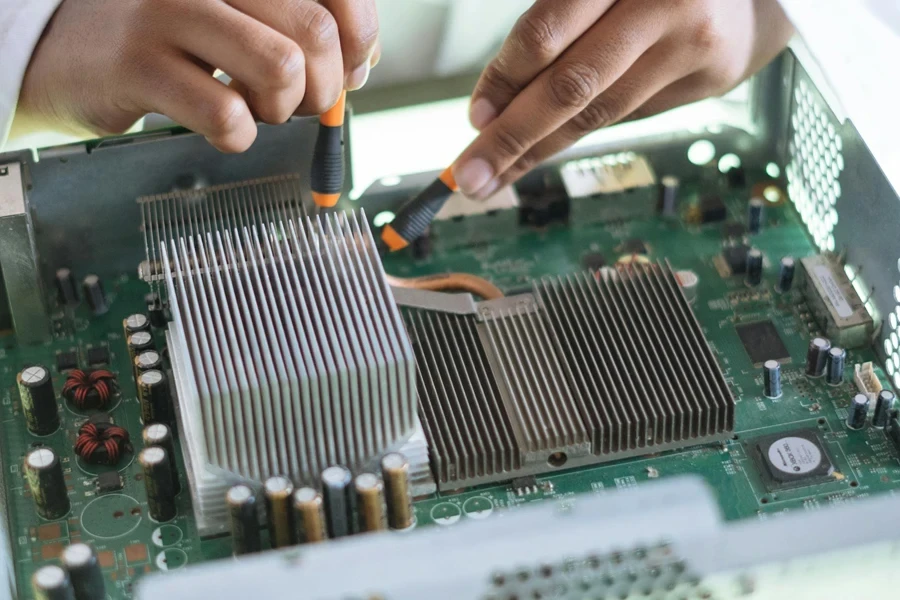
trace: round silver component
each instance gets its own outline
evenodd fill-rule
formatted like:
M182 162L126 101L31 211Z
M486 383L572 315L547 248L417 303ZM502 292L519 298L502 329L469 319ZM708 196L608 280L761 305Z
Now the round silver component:
M144 385L150 386L159 384L163 381L164 377L161 371L155 370L152 370L141 373L139 377L139 384Z
M379 489L381 486L381 481L377 476L371 473L364 473L357 476L355 480L355 485L358 490L363 491Z
M153 443L158 443L165 439L169 434L169 428L164 424L157 423L146 426L144 430L144 436L147 441Z
M669 175L663 177L660 181L663 186L667 188L678 187L680 184L680 180L674 176Z
M74 569L90 565L93 559L93 551L89 545L82 543L75 543L65 548L62 554L62 561L67 568Z
M823 351L823 352L828 350L830 346L830 342L826 339L818 337L812 340L812 344L819 350Z
M861 393L854 396L853 400L853 404L857 406L867 406L869 401L866 395Z
M143 314L137 313L138 314L133 314L127 317L125 323L128 328L133 330L145 328L149 324L149 320L147 316Z
M408 467L408 461L405 456L399 453L389 453L382 458L382 468L389 470L402 469Z
M85 277L82 283L87 286L95 286L100 284L100 277L94 274L90 274Z
M27 455L26 460L29 467L36 469L43 469L52 465L55 459L55 453L49 448L39 448L32 451Z
M166 453L164 449L156 446L143 449L139 456L141 464L152 465L156 465L161 464L167 461Z
M138 331L131 335L128 340L128 344L135 346L140 346L148 344L152 341L152 337L151 333L144 331Z
M38 589L45 590L52 590L57 589L67 584L67 576L65 572L61 567L54 565L47 565L37 570L33 576L33 582Z
M352 474L347 468L340 466L333 466L327 468L323 471L321 476L323 485L327 486L340 487L348 485L352 478Z
M25 368L22 372L21 375L22 382L27 385L40 383L46 380L49 376L48 370L41 366L36 365Z
M296 503L303 504L319 501L320 496L317 490L309 487L304 487L297 490L294 494L294 500Z
M161 358L158 352L151 350L143 352L137 356L137 362L140 367L144 367L148 368L156 365L160 363Z
M786 257L781 259L781 265L788 268L792 268L795 266L795 262L794 258L790 257Z
M292 489L292 483L288 478L281 476L274 476L266 480L264 484L265 490L267 494L280 494Z
M254 493L251 488L242 484L231 487L226 494L226 501L231 504L237 505L241 505L254 498Z

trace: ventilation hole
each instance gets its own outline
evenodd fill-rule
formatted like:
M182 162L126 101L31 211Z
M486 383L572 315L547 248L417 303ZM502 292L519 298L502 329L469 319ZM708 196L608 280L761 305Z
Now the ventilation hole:
M402 181L401 177L397 176L388 176L382 178L379 182L382 186L387 187L395 187L399 185Z
M769 177L776 179L781 176L781 170L779 166L773 162L769 162L766 167L766 172Z
M699 166L703 166L708 164L713 161L716 155L716 149L714 144L708 140L698 140L689 147L687 154L688 160L693 164Z
M377 228L382 227L390 223L394 220L395 216L394 212L388 211L384 211L377 214L373 219L373 225Z
M718 166L719 171L724 174L729 172L730 170L740 168L742 164L740 157L737 154L729 153L724 155L719 159Z

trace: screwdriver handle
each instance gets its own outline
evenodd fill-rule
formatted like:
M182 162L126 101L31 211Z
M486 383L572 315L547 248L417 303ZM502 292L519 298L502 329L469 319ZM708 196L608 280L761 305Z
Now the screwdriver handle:
M382 229L382 239L391 251L401 250L423 235L452 194L459 189L453 176L452 171L448 168L430 185L418 195L405 204L397 213L393 221Z
M313 156L310 179L313 199L318 207L329 208L336 205L343 189L344 179L344 164L343 131L346 101L346 92L344 91L336 105L320 116L320 125Z

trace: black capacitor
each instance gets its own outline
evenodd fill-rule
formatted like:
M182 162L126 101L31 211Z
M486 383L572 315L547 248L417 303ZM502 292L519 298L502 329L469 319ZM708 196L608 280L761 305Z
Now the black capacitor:
M126 337L129 355L132 361L139 354L146 351L154 349L154 340L152 334L148 331L138 331Z
M354 533L354 495L352 485L352 474L348 469L342 466L332 466L324 470L321 476L328 537L333 538L344 537Z
M844 349L837 347L831 347L827 353L826 382L831 385L838 385L843 383L846 358L846 353Z
M76 280L72 271L67 268L57 269L55 279L59 303L66 306L76 306L79 302L79 298Z
M140 401L142 424L147 425L154 423L171 423L171 400L168 381L164 373L159 370L148 370L138 375L138 396Z
M162 358L160 353L155 350L147 350L135 356L133 363L135 371L138 377L140 373L150 370L162 370Z
M149 331L150 327L150 321L148 317L141 313L135 313L123 319L123 328L126 339L131 336L131 335L140 331Z
M808 376L817 377L824 375L826 369L828 353L831 348L831 344L829 340L820 337L816 337L811 340L808 348L805 371Z
M883 429L888 426L890 421L895 399L894 393L888 390L882 390L877 396L873 419L873 424L876 428Z
M151 325L156 328L165 328L167 321L163 304L158 293L152 292L145 295L145 301Z
M745 283L749 286L756 286L760 284L762 280L763 264L763 255L761 251L755 248L751 248L747 253L746 274Z
M65 570L56 565L46 565L34 572L31 582L32 586L33 596L35 600L75 600L75 596L74 589L68 574Z
M391 529L404 530L412 527L415 523L415 516L412 505L412 498L410 489L409 462L404 455L397 453L388 453L382 459L381 464L388 515L388 523Z
M104 600L106 596L104 578L97 556L91 547L83 543L74 543L66 548L62 553L61 558L62 562L69 574L74 591L76 600Z
M175 518L177 510L176 508L173 475L168 455L164 448L155 446L142 449L138 458L142 469L150 516L154 520L158 522L166 522Z
M793 282L795 271L795 259L791 257L783 257L780 262L780 266L779 277L776 291L783 293L790 291Z
M173 485L176 495L181 491L174 443L174 439L171 428L167 425L163 423L153 423L144 427L142 434L143 443L145 447L158 446L166 450L167 455L169 459L173 480Z
M758 198L751 198L748 204L748 218L747 229L750 234L757 234L761 231L763 223L764 207L764 203L762 199Z
M848 409L847 424L849 428L857 430L861 429L865 426L868 413L869 401L868 397L861 393L854 396Z
M70 502L62 466L56 453L50 447L40 447L30 451L26 456L24 463L25 477L32 495L38 514L46 520L57 520L63 518L70 511Z
M677 216L678 206L678 199L680 183L679 179L673 176L664 176L660 182L660 186L659 211L664 217L673 218Z
M253 553L260 552L262 548L257 499L255 494L249 486L241 484L231 487L226 494L226 502L228 507L232 538L233 555L238 556Z
M294 543L294 532L292 498L294 489L292 483L288 478L280 476L267 478L264 484L264 491L266 507L267 523L270 541L272 548L280 548L289 546Z
M764 374L764 393L767 398L778 398L782 395L781 374L781 368L779 363L774 360L768 360L763 364Z
M23 412L28 430L35 435L49 435L58 429L60 424L57 402L50 372L47 368L39 365L34 365L25 368L17 376L17 383Z
M106 295L100 277L94 274L90 274L84 278L82 285L85 300L94 315L102 315L108 312L109 307Z

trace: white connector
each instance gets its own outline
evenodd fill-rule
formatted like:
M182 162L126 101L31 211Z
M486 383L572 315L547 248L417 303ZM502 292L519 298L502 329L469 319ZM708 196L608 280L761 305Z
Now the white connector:
M878 394L882 389L882 384L874 372L872 361L861 364L854 365L854 381L859 391L867 396L870 402L870 406L873 407Z

